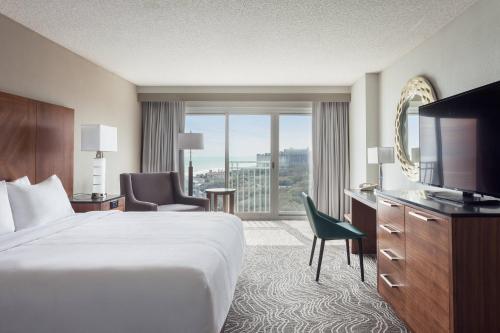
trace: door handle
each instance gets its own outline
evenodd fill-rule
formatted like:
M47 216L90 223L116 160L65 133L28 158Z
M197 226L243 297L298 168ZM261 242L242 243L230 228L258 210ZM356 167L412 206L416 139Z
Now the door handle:
M393 283L389 280L388 275L388 274L380 274L380 276L385 283L391 288L397 288L403 286L400 284Z
M379 203L385 206L392 207L399 207L399 205L394 203L393 203L383 200L378 201L381 202Z
M391 261L401 260L404 259L398 256L393 253L390 249L380 249L380 252Z
M435 221L437 219L427 217L418 213L411 211L408 214L420 220L427 222Z
M379 226L379 227L385 231L391 234L397 233L401 233L401 231L393 226L389 224L383 224Z

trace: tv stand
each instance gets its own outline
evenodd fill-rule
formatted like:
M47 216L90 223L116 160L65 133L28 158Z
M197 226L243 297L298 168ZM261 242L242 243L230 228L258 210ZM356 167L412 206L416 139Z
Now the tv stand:
M439 202L423 196L421 191L380 191L376 193L378 198L377 217L377 288L380 295L389 303L400 318L406 322L411 332L445 332L450 333L479 332L500 332L500 323L498 319L500 292L498 285L500 274L500 244L499 240L500 222L500 206L484 208L484 207L460 205Z
M467 192L457 193L445 191L436 192L428 191L426 193L428 197L434 199L447 201L456 203L464 205L485 206L493 206L500 205L500 200L475 196L474 193Z

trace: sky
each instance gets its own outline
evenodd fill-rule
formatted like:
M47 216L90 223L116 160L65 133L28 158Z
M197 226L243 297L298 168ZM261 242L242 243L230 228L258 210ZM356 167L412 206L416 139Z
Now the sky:
M270 152L271 124L271 117L268 115L229 115L230 156L247 157L253 157L258 153L266 153ZM204 134L204 149L199 151L193 152L193 155L209 157L220 156L224 156L225 146L225 122L224 115L186 115L185 132L193 131ZM301 115L282 115L280 118L280 150L287 148L295 148L297 149L310 147L311 143L311 116Z

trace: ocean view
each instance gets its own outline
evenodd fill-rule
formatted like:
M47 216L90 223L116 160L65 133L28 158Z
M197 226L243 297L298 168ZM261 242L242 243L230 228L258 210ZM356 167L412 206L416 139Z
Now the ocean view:
M194 175L203 174L207 173L210 170L215 171L224 169L225 165L225 156L193 156L192 160L194 171ZM256 161L256 156L248 156L244 157L234 157L229 160L231 161ZM185 170L186 174L189 163L189 156L185 153Z

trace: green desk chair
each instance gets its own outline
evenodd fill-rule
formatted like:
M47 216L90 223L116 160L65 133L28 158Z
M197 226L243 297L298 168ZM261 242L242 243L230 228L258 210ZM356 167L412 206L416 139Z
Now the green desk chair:
M321 239L320 251L316 277L316 281L318 281L320 273L325 241L328 240L335 240L346 239L347 258L348 264L350 266L349 239L358 241L360 266L361 270L361 281L364 281L363 251L362 240L366 235L355 227L349 223L342 222L331 217L317 210L311 198L306 194L302 192L302 196L308 219L314 235L313 243L310 258L309 265L311 266L316 245L317 238Z

